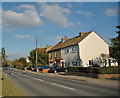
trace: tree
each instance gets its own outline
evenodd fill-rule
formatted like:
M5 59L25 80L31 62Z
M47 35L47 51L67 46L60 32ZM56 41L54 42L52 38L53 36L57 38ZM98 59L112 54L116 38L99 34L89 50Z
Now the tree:
M6 52L4 47L2 47L1 50L1 56L2 66L6 65L7 66L8 66L7 61L7 57Z
M3 46L1 50L2 61L6 61L7 58L5 48Z
M120 26L117 26L115 27L119 29L116 33L118 34L118 36L114 38L111 38L112 45L110 47L110 56L118 60L118 65L120 65L120 30Z
M36 50L37 52L37 61L39 65L44 65L48 64L48 53L46 53L46 50L42 48L43 49L36 49L38 50L35 49L30 52L30 56L28 56L29 59L35 66L36 62Z
M28 64L26 60L26 58L23 58L23 57L19 59L18 62L22 63L23 66L26 67L28 66Z

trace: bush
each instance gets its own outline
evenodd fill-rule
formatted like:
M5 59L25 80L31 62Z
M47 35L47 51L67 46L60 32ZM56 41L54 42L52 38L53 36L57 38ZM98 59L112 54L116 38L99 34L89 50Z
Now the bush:
M119 74L120 73L119 69L120 71L120 67L82 67L70 66L69 68L68 66L68 71L77 72L85 73L89 73L102 74Z
M93 64L93 67L99 67L101 66L97 64Z
M19 65L15 68L23 70L24 68L25 67Z

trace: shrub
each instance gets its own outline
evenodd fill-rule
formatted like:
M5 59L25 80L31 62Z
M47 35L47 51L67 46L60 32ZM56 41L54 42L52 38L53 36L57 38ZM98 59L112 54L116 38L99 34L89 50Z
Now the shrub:
M85 73L89 73L102 74L119 74L120 72L119 73L120 67L78 67L74 66L70 67L72 66L68 67L68 71L77 72Z
M24 68L25 67L19 65L18 64L17 69L19 69L23 70Z
M101 66L97 64L93 64L93 67L99 67Z

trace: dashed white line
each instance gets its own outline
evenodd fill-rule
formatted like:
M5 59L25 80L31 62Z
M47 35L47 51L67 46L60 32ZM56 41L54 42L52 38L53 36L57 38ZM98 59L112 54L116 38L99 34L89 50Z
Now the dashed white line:
M69 87L62 85L54 83L51 83L51 84L62 87L73 90L77 90L76 89Z
M76 89L62 85L54 83L50 83L53 85L59 86L65 88L73 90L77 90ZM36 78L22 74L18 73L16 73L22 76L31 78L36 80L43 81L44 81L44 80L37 78Z
M42 79L36 78L29 76L21 74L17 73L22 76L29 77L36 80L43 81Z
M36 80L43 81L42 79L36 78L32 78Z

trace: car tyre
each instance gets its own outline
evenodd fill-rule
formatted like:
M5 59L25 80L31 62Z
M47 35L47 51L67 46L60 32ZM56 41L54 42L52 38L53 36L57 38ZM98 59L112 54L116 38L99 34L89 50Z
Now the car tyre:
M57 73L56 69L54 72L55 73Z

